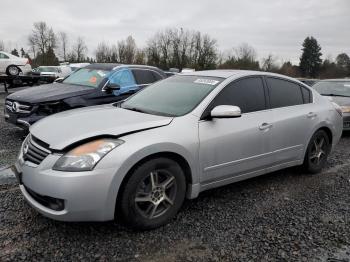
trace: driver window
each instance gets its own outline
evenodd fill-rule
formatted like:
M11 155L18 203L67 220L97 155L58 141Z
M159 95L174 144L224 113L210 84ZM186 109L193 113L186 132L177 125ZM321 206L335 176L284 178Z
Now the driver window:
M132 90L134 90L136 88L136 84L133 76L131 72L127 69L123 69L123 70L117 72L110 77L110 83L116 84L120 86L120 90L113 91L114 95L118 95L129 92Z
M266 109L265 95L263 81L261 77L250 77L246 78L232 82L225 87L215 98L207 109L205 113L206 114L210 113L213 108L219 105L231 105L240 107L242 113L246 113L258 111Z

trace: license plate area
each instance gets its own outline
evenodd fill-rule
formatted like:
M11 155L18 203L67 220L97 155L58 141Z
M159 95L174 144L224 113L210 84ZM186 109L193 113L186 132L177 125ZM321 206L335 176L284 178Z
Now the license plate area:
M350 128L350 122L344 122L343 124L343 128Z

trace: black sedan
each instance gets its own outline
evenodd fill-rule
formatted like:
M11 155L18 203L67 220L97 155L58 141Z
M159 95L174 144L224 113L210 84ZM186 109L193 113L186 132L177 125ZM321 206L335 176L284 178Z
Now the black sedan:
M71 109L95 105L111 103L121 101L142 88L167 77L163 71L155 67L134 65L106 64L93 64L76 71L64 79L62 82L44 85L30 88L10 94L6 99L5 104L5 117L6 121L26 129L35 122L49 115Z

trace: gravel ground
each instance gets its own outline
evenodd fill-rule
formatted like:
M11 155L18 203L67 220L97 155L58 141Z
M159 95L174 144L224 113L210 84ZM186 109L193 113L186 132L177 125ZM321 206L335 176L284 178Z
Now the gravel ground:
M14 180L0 179L0 261L59 261L63 260L108 261L263 261L350 261L350 153L348 149L350 145L350 135L345 134L340 143L329 159L329 163L322 174L313 175L305 174L298 168L288 169L202 193L197 199L185 202L184 206L171 224L156 230L144 232L131 231L114 222L102 223L63 223L44 218L26 204ZM13 163L25 133L5 123L0 114L0 168ZM0 95L0 109L2 113L4 95Z

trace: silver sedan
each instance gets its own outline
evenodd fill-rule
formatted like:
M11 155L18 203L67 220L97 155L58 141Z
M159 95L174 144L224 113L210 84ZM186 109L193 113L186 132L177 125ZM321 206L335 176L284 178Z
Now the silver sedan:
M104 221L118 218L130 227L148 229L163 225L173 218L179 210L185 198L196 198L201 191L293 166L302 165L311 173L320 172L333 148L339 140L342 132L342 113L339 107L299 81L280 75L262 72L218 70L177 75L147 87L121 103L74 110L53 115L40 121L30 128L30 133L23 143L14 171L17 175L22 193L31 206L47 217L64 221Z

